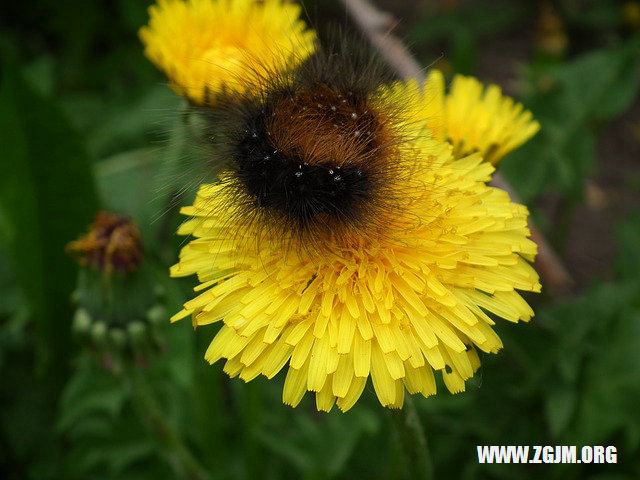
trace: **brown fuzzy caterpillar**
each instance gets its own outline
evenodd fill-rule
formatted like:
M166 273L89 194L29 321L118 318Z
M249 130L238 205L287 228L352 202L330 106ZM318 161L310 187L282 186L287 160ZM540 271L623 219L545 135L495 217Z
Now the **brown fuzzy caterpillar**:
M217 110L205 113L210 122L216 151L226 165L222 180L230 191L236 208L240 205L245 222L255 222L278 233L272 237L298 241L305 247L322 245L338 240L348 241L355 235L362 237L374 231L377 236L385 234L407 206L403 189L415 187L411 179L417 161L398 127L406 100L380 98L380 87L392 78L374 55L354 46L352 41L341 40L328 49L323 49L294 72L271 76L258 76L255 90L262 94L220 99Z

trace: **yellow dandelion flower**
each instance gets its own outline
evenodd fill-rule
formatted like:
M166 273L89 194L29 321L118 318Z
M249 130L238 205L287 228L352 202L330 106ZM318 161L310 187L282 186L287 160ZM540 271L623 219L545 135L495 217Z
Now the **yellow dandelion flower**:
M540 127L539 123L533 119L531 112L509 97L502 95L501 88L493 84L485 88L476 78L459 75L454 77L449 93L445 95L444 78L440 71L432 70L426 80L422 102L424 110L435 137L447 141L453 145L455 158L459 158L474 152L479 152L485 160L495 165L508 153L523 144L537 133ZM413 88L417 89L415 82Z
M249 382L260 374L270 378L286 367L283 402L296 407L307 391L315 392L317 409L329 412L335 403L343 412L351 408L362 394L369 376L381 405L400 409L406 392L428 396L437 393L434 372L439 371L449 392L461 392L480 365L478 351L495 354L503 345L492 327L496 316L512 322L528 321L534 313L517 291L540 291L538 276L529 263L536 254L536 246L528 237L526 207L512 203L507 193L486 184L495 168L476 153L456 160L451 145L431 137L416 120L423 105L386 117L379 113L415 95L416 83L406 82L376 92L372 102L353 101L353 112L342 116L337 101L349 102L347 95L314 89L321 101L304 90L305 103L298 114L299 121L318 122L314 132L321 138L308 150L333 149L343 141L350 149L369 148L380 154L381 146L372 147L361 126L384 123L387 135L396 135L406 143L401 153L418 159L408 175L392 175L393 189L405 200L392 219L378 219L362 233L356 227L341 235L326 234L320 248L305 248L305 237L293 232L287 237L257 222L247 221L247 202L238 202L238 190L232 187L237 170L223 175L219 183L202 185L192 206L181 209L189 217L178 233L194 237L181 251L179 263L170 269L173 277L198 275L197 296L184 304L184 309L172 318L172 322L191 316L194 328L222 321L222 326L204 355L211 364L225 358L224 372ZM277 192L270 197L256 192L260 205L252 208L276 208ZM270 119L284 110L289 118L294 95L279 101L287 105L271 109ZM325 167L300 164L294 176L311 175ZM324 140L324 124L341 132L332 144ZM349 162L344 162L339 174L327 169L335 182L348 175ZM287 180L286 199L293 195L293 184ZM256 143L246 150L254 157L260 145ZM286 139L300 145L296 131ZM360 181L363 172L356 170L352 182ZM323 209L319 214L328 219L331 212ZM268 132L270 142L277 129ZM353 127L343 127L353 119ZM291 129L300 122L290 121Z
M157 5L150 7L150 24L140 29L139 35L145 47L145 55L166 74L174 91L197 104L209 104L215 101L215 96L223 91L244 92L249 84L247 79L262 75L266 72L282 72L297 65L314 52L315 44L315 32L306 29L305 23L299 19L301 8L297 5L276 0L159 0Z

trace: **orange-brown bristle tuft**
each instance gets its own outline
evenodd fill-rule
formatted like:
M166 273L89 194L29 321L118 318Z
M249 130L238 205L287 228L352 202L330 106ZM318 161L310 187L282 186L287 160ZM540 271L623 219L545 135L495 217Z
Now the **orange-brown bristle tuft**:
M374 108L368 98L358 98L351 92L342 93L325 85L313 90L306 89L274 102L270 117L267 121L267 128L274 146L284 154L291 157L297 157L312 165L323 165L336 167L355 166L366 169L371 167L377 161L383 161L388 149L390 132L385 127L384 114Z

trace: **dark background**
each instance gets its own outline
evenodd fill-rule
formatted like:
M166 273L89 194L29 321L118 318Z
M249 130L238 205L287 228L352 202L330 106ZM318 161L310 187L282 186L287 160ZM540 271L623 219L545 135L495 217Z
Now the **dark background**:
M173 233L177 220L173 211L157 220L171 188L171 165L182 156L179 118L182 104L143 53L136 31L147 22L146 1L42 1L6 1L0 8L0 325L0 476L10 479L305 478L408 478L407 457L391 426L390 413L380 407L370 386L349 413L317 414L311 394L295 411L280 402L283 374L270 382L261 377L248 384L225 377L220 365L206 366L202 356L216 328L201 328L195 335L188 321L154 327L153 339L129 361L72 333L73 301L78 268L64 253L64 245L85 231L98 207L133 216L141 228L146 250L145 263L152 287L163 286L166 311L172 314L189 294L192 281L169 281L165 269L176 260L180 241ZM532 111L543 127L537 136L499 165L570 272L575 283L568 290L529 297L537 316L530 324L497 323L505 348L499 355L484 356L482 367L463 394L452 396L440 385L438 397L414 399L427 432L438 478L585 478L603 480L640 478L640 104L640 2L597 0L520 1L388 0L379 3L400 21L397 30L423 64L442 69L449 78L455 73L473 74L486 83L496 83ZM565 445L615 445L619 452L617 465L477 465L476 445ZM353 31L340 1L305 1L309 22L321 29L333 22Z

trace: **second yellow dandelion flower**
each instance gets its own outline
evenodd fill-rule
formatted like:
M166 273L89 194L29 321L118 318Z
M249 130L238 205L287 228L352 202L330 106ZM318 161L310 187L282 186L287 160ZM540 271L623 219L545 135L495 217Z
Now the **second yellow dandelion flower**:
M157 5L150 7L150 23L138 32L145 47L145 55L166 74L174 91L196 104L213 104L217 95L223 92L245 92L248 87L256 84L256 77L267 74L280 73L294 67L312 54L315 48L315 32L306 29L305 23L299 19L301 7L294 4L285 4L280 0L267 0L260 2L252 0L159 0Z

